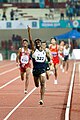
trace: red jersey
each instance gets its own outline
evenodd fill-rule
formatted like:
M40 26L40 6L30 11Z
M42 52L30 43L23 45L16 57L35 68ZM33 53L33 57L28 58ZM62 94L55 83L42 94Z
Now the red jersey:
M49 49L50 49L52 56L52 60L54 64L58 64L59 62L58 51L58 49L57 44L55 48L54 49L52 44Z
M19 57L20 63L20 67L25 69L29 67L31 67L30 60L30 52L29 48L26 52L24 49L25 48L22 48L20 54L20 59Z

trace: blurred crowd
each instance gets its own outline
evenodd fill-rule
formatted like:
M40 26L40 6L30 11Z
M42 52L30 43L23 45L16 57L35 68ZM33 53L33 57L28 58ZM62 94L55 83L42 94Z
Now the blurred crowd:
M80 3L79 2L75 2L72 0L73 1L69 4L66 4L66 16L70 19L72 20L72 17L80 16Z
M17 35L13 34L11 39L7 40L2 40L1 43L1 48L0 49L3 50L9 50L14 51L19 50L17 49L21 46L22 42L22 37L19 35Z

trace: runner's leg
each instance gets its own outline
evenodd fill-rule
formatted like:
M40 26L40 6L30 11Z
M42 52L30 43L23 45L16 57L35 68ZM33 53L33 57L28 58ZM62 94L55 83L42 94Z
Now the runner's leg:
M40 86L41 84L40 92L41 96L40 100L42 100L42 103L39 104L43 104L44 97L45 89L45 85L46 77L46 73L42 73L44 74L41 74L40 79Z
M27 93L27 91L29 83L29 78L31 71L30 70L32 69L28 68L26 69L26 73L25 86L25 93Z

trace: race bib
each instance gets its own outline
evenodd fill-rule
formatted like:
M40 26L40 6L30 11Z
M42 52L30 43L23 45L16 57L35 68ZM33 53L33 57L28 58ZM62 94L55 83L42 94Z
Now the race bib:
M35 60L37 62L44 62L46 59L46 55L45 51L40 51L36 49L36 50L33 54L32 56Z
M36 62L44 62L45 60L45 56L36 56L36 60L35 58Z
M29 62L29 57L27 55L23 55L22 57L21 55L21 63L26 64Z
M55 57L57 56L57 52L52 52L52 56Z

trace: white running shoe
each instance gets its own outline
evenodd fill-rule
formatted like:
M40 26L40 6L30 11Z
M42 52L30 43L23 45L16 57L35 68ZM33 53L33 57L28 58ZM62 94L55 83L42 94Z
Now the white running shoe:
M60 69L63 69L63 67L64 66L60 65Z
M64 73L64 69L62 69L63 74Z
M58 84L57 80L54 80L54 84Z
M43 105L43 100L40 100L39 103L41 105Z
M24 93L27 94L29 92L26 90L24 90Z
M54 74L53 71L50 71L49 75L53 75Z

